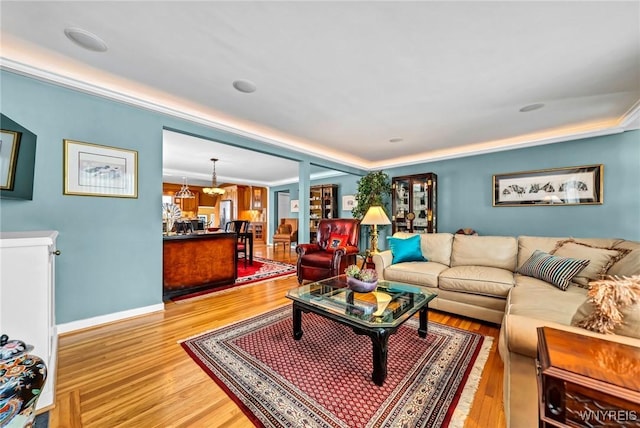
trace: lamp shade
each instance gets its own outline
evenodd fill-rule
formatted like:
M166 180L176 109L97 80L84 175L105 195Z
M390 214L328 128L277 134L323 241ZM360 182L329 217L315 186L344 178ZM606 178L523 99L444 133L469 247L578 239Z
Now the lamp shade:
M371 206L368 210L361 222L362 225L383 225L392 224L385 212L382 206Z

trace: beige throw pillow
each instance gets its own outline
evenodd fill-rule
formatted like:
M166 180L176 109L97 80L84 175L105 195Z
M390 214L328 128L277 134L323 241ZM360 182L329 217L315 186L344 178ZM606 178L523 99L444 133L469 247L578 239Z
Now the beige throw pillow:
M595 247L570 239L568 240L559 241L555 249L549 253L553 255L585 260L589 260L589 265L575 276L572 280L575 284L583 288L587 288L590 281L598 280L604 278L609 268L617 261L626 255L629 251L621 249L614 249Z
M581 327L593 331L606 334L617 334L640 339L640 274L630 277L608 277L607 279L591 282L587 301L580 306L572 318L571 325Z

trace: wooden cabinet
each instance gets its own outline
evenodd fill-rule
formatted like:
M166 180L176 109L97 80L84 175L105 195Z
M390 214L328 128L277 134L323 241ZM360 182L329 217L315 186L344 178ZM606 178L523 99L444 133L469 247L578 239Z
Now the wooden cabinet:
M39 231L35 232L0 232L0 332L8 335L10 340L20 340L34 347L30 353L39 357L45 362L47 369L46 381L37 404L37 410L52 406L55 402L55 392L57 357L57 329L55 319L55 264L57 231Z
M635 426L640 418L640 348L607 340L546 327L537 328L538 335L538 354L537 365L540 427L608 427Z
M250 232L252 232L253 236L254 242L262 242L262 243L266 242L265 233L266 222L251 222L249 228L250 226Z
M433 173L426 173L392 178L392 219L393 233L401 231L409 232L428 233L433 233L437 231L436 200L436 193L437 175Z
M259 187L253 187L250 189L251 193L251 198L250 205L252 210L260 210L264 208L263 197L264 191L263 193L263 188Z
M310 243L316 242L317 227L320 220L327 218L338 218L338 186L331 184L326 185L310 186Z

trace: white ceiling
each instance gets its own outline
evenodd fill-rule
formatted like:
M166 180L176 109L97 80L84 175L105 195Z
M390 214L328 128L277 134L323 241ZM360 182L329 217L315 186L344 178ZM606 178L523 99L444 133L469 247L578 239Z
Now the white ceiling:
M365 169L381 168L611 133L640 128L640 1L521 1L311 2L177 2L93 2L1 2L2 67L230 130L273 144ZM210 157L219 157L218 174L232 178L266 169L254 178L257 184L297 178L297 168L288 161L269 170L274 158L237 162L243 173L227 165L221 149L213 144L197 154L197 168L183 152L183 164L165 164L168 171L211 175ZM71 25L97 34L109 47L103 54L86 50L70 42L62 31ZM258 86L252 94L236 92L231 83L246 78ZM522 114L520 107L543 102L544 108ZM166 151L179 155L183 145Z

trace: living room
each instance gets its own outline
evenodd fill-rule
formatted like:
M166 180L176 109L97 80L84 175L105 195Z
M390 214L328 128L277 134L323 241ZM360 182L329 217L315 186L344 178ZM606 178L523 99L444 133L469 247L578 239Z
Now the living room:
M638 80L625 81L618 90L636 97L620 114L607 116L606 125L559 135L534 133L538 130L532 123L530 135L503 148L469 147L469 155L436 156L416 162L410 158L378 168L374 161L359 165L315 152L299 150L291 146L270 144L250 133L235 133L231 128L219 127L215 121L159 102L153 90L136 86L137 94L128 96L97 87L105 73L94 68L95 79L84 80L70 72L66 77L53 70L66 60L47 56L50 66L29 65L21 51L24 45L3 32L1 112L38 136L32 201L0 199L0 227L1 231L59 230L58 245L62 253L56 260L56 321L60 335L131 317L148 316L155 323L163 317L162 289L161 218L156 216L162 195L162 132L166 128L251 149L258 149L301 162L302 174L313 164L349 173L339 179L341 196L355 193L357 179L371 169L384 169L390 177L434 171L438 176L438 231L453 233L460 228L473 228L481 235L519 236L523 235L640 240L640 200L637 187L640 180L640 133L638 129ZM513 172L604 164L604 199L602 204L546 207L493 207L493 175ZM138 179L137 198L102 198L63 195L63 139L68 139L136 150L138 155ZM300 182L269 188L270 202L278 191L288 191L293 199L301 198L315 182L304 179ZM188 334L171 337L175 341L219 325L209 320L196 318ZM290 285L273 285L275 296L269 307L287 303L284 294ZM233 301L220 300L226 321L238 320L241 313L231 314ZM528 114L515 111L498 123L505 127ZM533 85L527 103L540 101L539 87ZM267 309L266 304L242 311L246 317ZM3 4L2 27L10 17L10 7ZM361 153L374 148L370 141L361 141ZM197 314L209 310L201 304L189 308ZM544 100L564 97L549 90ZM476 126L469 123L459 123L460 132ZM17 12L18 21L25 23L29 16ZM574 74L592 65L579 63ZM79 345L90 349L91 339ZM637 49L630 54L637 65ZM113 352L118 352L118 344L111 344ZM555 106L553 112L564 110L563 106ZM450 129L449 136L455 136L457 129ZM148 346L140 337L140 347ZM144 97L149 104L137 102ZM117 336L118 326L111 329ZM165 376L180 376L169 372Z

